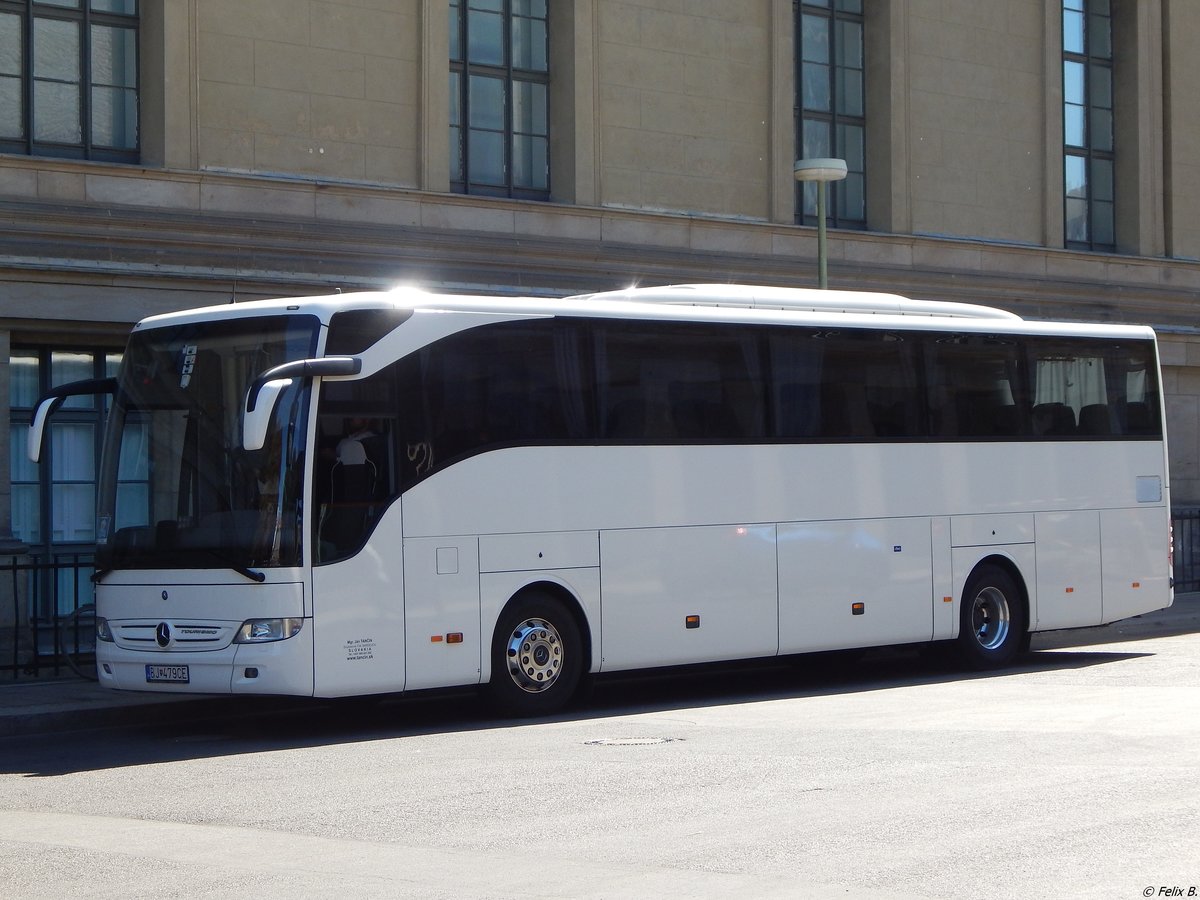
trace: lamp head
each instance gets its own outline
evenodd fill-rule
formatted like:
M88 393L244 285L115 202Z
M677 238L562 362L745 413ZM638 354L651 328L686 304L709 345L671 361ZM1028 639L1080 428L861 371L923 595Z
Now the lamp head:
M825 182L842 180L847 177L848 169L847 164L844 160L835 158L815 158L798 160L794 164L794 176L797 181L808 181Z

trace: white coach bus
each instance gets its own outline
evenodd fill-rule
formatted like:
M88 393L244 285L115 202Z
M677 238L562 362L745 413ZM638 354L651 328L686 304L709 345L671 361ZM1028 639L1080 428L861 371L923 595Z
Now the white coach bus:
M342 696L479 684L509 714L542 714L566 703L587 673L886 645L950 641L972 668L1006 665L1027 648L1031 632L1105 623L1171 605L1169 493L1156 342L1149 328L1031 322L992 308L869 294L690 284L551 300L430 295L412 290L245 303L151 317L134 327L117 379L59 387L41 402L29 438L36 459L49 413L71 393L113 392L100 480L95 581L100 682L117 689Z

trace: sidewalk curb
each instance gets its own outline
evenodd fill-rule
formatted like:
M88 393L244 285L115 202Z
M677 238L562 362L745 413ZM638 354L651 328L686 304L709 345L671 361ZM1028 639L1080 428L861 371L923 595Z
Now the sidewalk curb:
M0 738L80 730L90 730L153 722L172 722L209 718L228 713L229 699L206 697L163 698L140 702L136 701L95 707L79 706L49 710L24 712L0 717ZM0 697L5 688L0 687Z
M303 708L323 701L309 697L242 696L226 695L164 695L141 693L117 693L88 682L54 682L62 698L49 700L43 707L0 715L0 738L111 728L125 726L169 724L262 715ZM0 705L9 686L0 685Z

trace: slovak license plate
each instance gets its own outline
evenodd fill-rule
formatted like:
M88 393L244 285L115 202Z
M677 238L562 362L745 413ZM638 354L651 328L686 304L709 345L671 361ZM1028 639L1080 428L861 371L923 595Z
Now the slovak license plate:
M190 680L189 669L188 665L164 665L146 664L145 669L147 683L168 683L187 684Z

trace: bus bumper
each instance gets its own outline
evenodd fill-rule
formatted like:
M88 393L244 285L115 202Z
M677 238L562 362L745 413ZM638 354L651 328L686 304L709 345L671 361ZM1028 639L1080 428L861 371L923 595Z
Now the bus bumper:
M110 642L97 642L97 670L101 686L119 690L171 693L244 694L313 696L313 660L312 627L306 627L289 639L258 644L233 644L221 650L197 652L166 652L123 649Z

